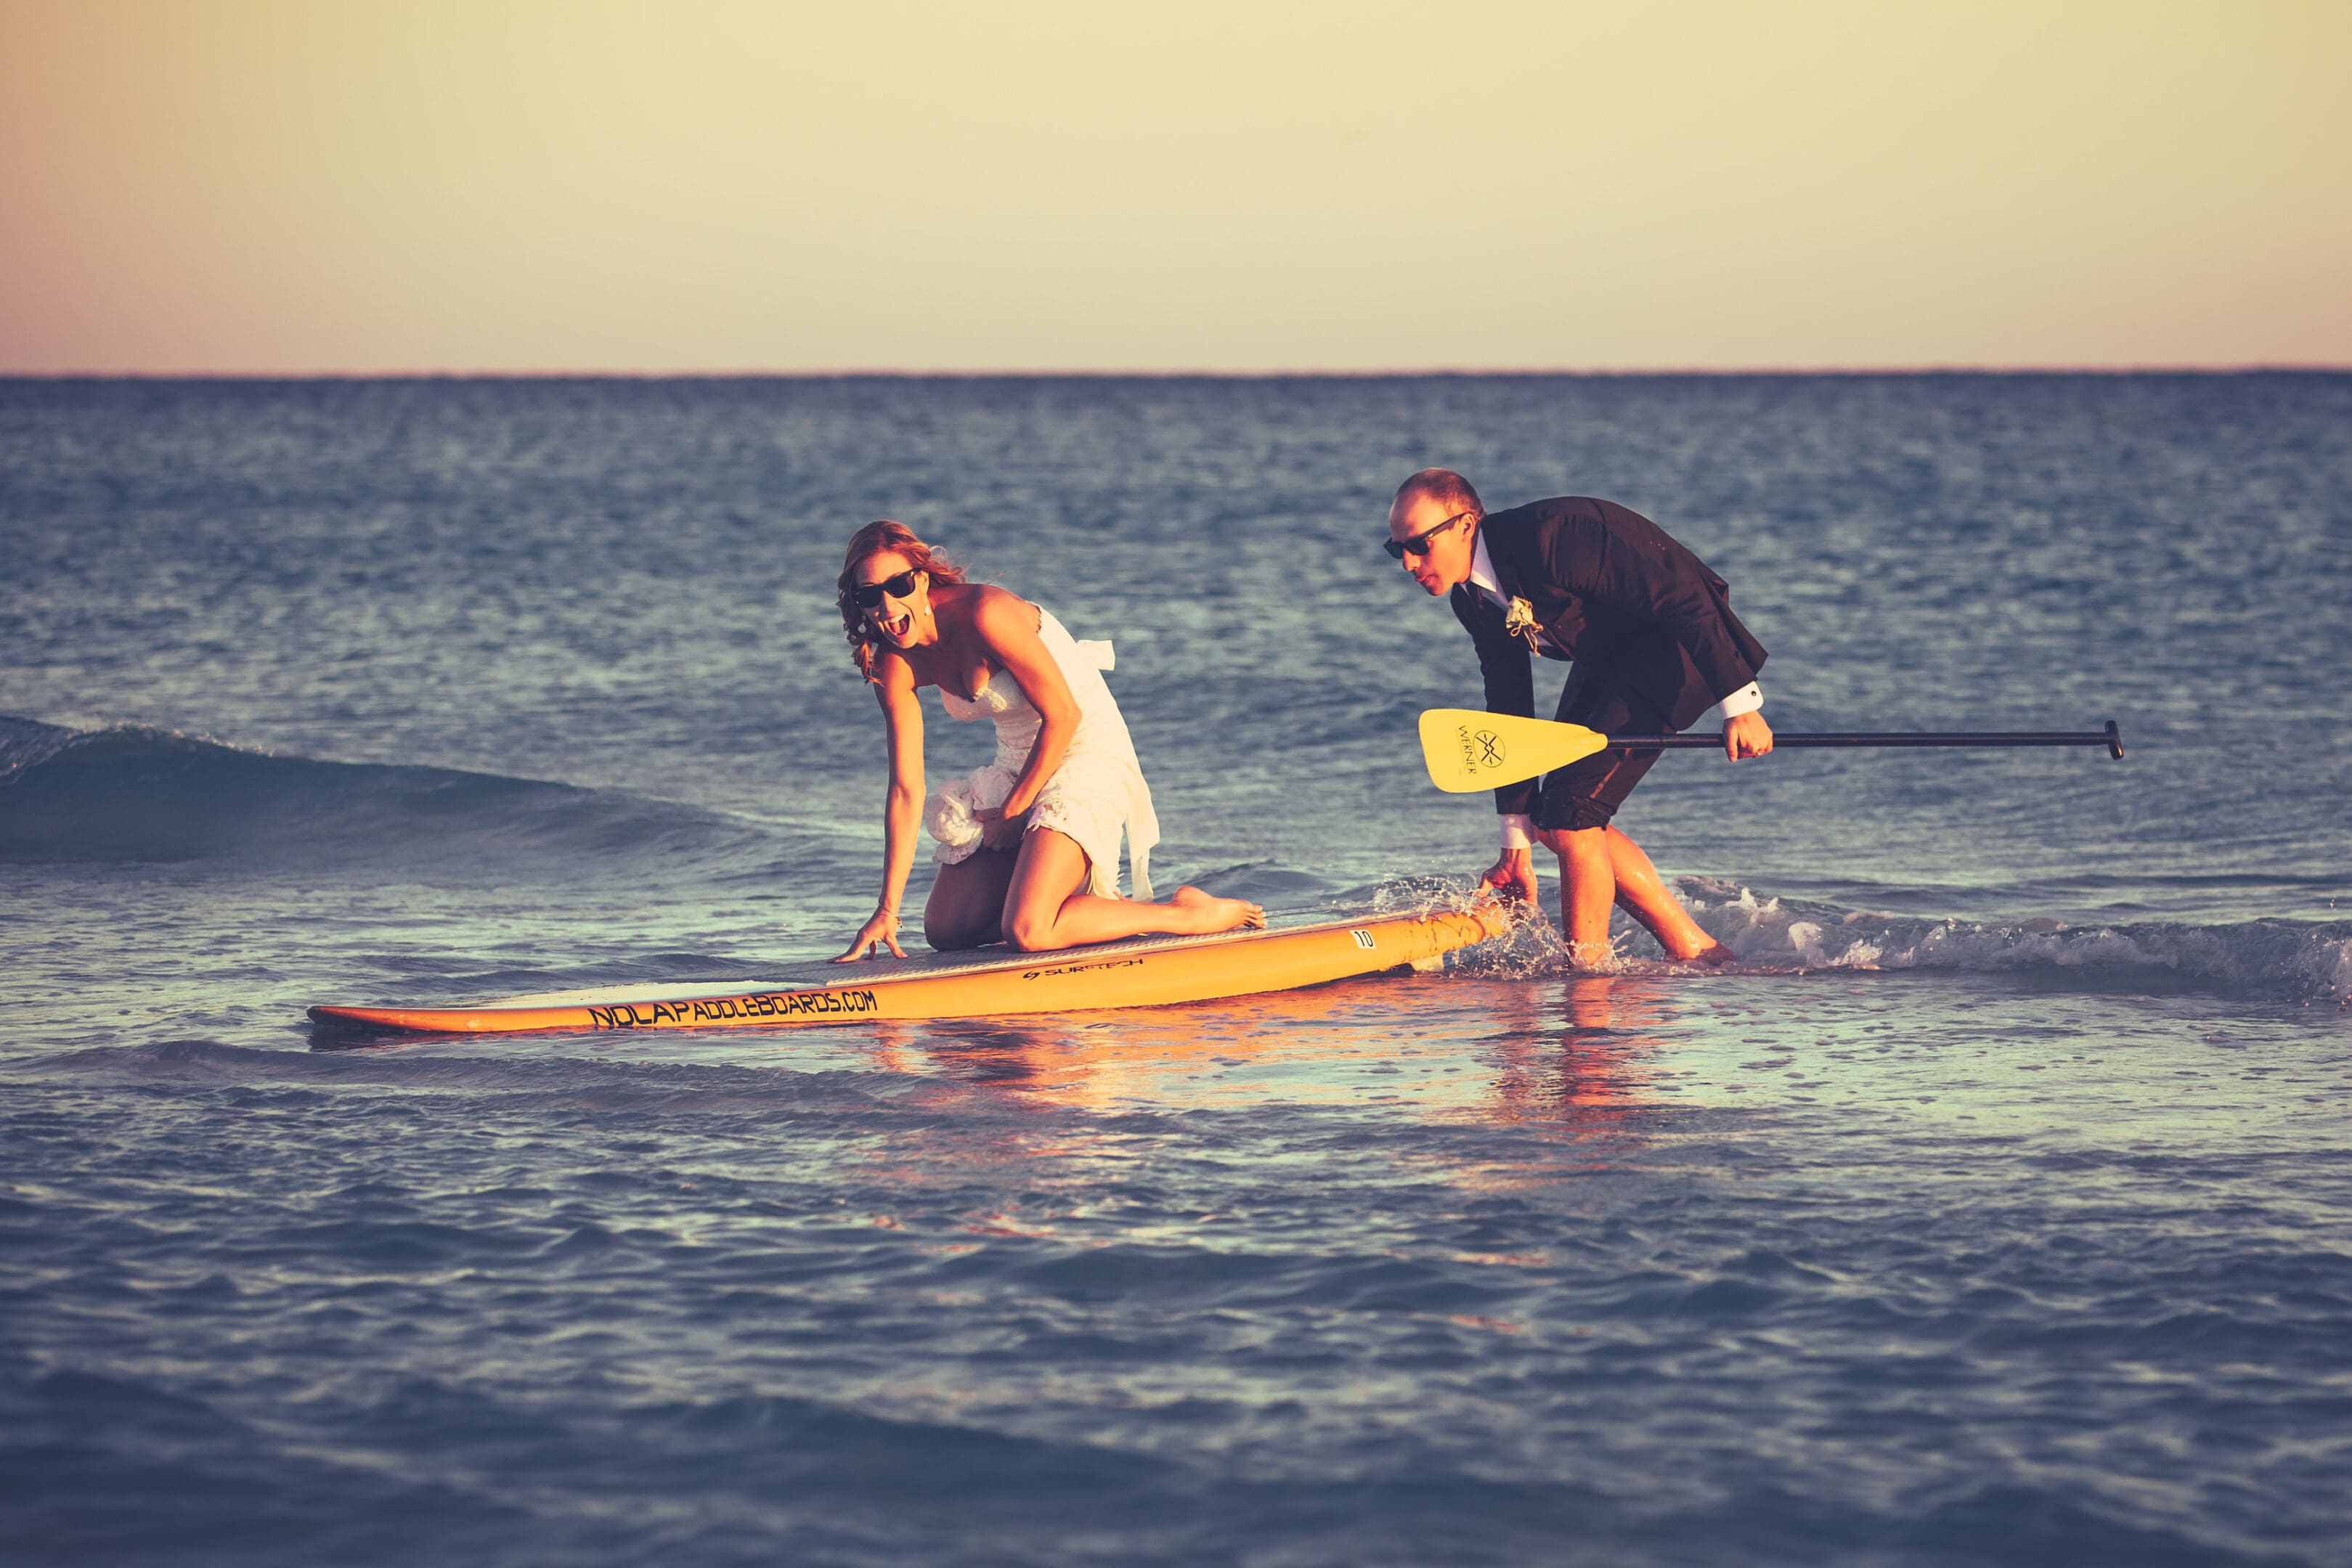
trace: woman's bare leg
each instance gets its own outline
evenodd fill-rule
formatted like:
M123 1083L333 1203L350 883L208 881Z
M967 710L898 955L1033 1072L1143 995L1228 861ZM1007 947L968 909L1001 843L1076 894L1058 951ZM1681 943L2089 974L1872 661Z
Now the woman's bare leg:
M940 867L927 900L924 915L925 940L937 952L962 950L1003 940L1001 924L1006 892L1013 880L1016 857L1013 852L981 849L961 862Z
M1146 934L1203 934L1265 925L1263 909L1244 900L1215 898L1194 887L1181 887L1167 904L1099 897L1083 891L1088 883L1088 857L1074 840L1055 830L1039 828L1027 831L1001 909L1003 940L1021 951L1044 951Z

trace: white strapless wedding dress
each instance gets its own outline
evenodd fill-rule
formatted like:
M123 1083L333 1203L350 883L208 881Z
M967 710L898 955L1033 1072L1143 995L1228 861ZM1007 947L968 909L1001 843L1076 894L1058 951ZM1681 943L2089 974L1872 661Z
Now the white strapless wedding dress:
M1101 673L1115 666L1109 642L1075 642L1053 615L1039 610L1039 635L1080 707L1080 722L1064 760L1038 794L1024 831L1050 828L1073 839L1089 857L1089 893L1118 898L1118 851L1125 834L1134 898L1151 900L1148 856L1160 839L1157 819L1129 731ZM993 762L941 787L926 803L925 821L938 845L934 857L940 864L959 863L980 847L980 826L972 813L1002 805L1032 754L1043 719L1012 674L994 670L976 697L968 701L941 685L941 696L950 716L961 722L993 721L999 747Z

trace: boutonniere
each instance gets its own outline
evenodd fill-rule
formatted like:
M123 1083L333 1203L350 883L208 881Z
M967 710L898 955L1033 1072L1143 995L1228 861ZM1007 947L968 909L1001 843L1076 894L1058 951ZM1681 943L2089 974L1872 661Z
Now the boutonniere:
M1531 651L1536 650L1538 626L1533 604L1527 599L1515 597L1509 600L1506 612L1504 628L1507 635L1523 637Z

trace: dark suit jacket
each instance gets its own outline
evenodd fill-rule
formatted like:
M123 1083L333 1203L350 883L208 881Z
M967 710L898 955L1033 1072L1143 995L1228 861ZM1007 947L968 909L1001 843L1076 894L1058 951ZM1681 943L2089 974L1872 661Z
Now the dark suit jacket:
M1657 707L1678 732L1717 701L1754 681L1767 653L1729 610L1727 585L1685 548L1642 516L1605 499L1566 497L1539 501L1484 517L1479 529L1504 594L1529 601L1548 639L1588 677L1613 682ZM1489 711L1533 717L1533 681L1528 643L1504 632L1504 610L1467 583L1454 589L1449 602L1475 643ZM1533 780L1496 790L1497 811L1528 811L1537 785Z

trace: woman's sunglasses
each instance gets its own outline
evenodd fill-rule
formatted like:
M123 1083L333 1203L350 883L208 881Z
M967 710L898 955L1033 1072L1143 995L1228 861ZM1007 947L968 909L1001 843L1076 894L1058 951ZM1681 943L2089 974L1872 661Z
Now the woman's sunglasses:
M854 601L859 607L869 610L880 606L886 597L902 599L912 593L918 570L910 570L874 583L857 585L853 590Z
M1392 559L1402 562L1408 555L1417 557L1425 556L1431 549L1433 538L1473 513L1465 511L1449 517L1443 522L1403 541L1391 538L1383 541L1383 548Z

